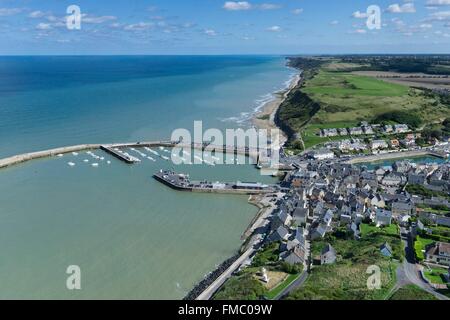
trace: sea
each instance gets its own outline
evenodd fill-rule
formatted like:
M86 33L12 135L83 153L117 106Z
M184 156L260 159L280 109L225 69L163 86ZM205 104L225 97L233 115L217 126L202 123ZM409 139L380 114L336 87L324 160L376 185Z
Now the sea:
M126 151L142 160L137 164L127 165L100 151L77 153L37 160L0 170L0 299L180 299L221 262L236 253L242 243L241 236L257 212L257 208L249 204L246 196L186 193L174 191L152 179L152 174L161 169L170 169L191 175L191 180L276 182L274 178L261 175L253 165L175 165L161 156L170 157L170 150L153 149L156 154L144 149ZM193 121L202 120L204 130L211 128L225 129L251 126L249 119L278 91L286 87L295 74L294 70L287 68L285 58L278 56L23 56L19 57L0 57L0 158L57 147L89 143L108 143L168 139L174 129L183 128L193 131Z

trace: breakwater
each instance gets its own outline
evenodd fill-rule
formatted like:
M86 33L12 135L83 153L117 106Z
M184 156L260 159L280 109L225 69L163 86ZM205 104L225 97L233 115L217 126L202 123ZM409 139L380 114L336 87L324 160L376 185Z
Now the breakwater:
M204 279L197 284L182 300L188 300L192 301L195 300L211 285L230 267L231 267L234 262L237 261L241 254L237 253L237 254L221 263L215 270L206 275Z
M203 151L223 153L238 154L244 155L253 158L255 161L258 157L259 153L256 149L227 146L207 145L194 143L188 144L171 141L152 141L148 142L134 142L124 143L102 144L82 144L78 145L61 147L45 150L27 153L22 154L0 159L0 169L36 159L51 157L62 154L98 149L102 148L103 150L108 149L120 148L143 147L158 147L160 146L170 148L175 148L173 147L188 149L194 149Z

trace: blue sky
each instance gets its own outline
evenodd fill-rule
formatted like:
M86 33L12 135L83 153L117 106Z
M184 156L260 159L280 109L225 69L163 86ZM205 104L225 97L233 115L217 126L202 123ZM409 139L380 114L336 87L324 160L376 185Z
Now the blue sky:
M0 0L0 55L65 54L318 54L353 53L450 53L450 0L362 0L358 1L342 0L260 0L238 1L210 0L70 0ZM81 30L68 30L65 21L67 6L77 4L82 12ZM368 6L374 4L381 8L382 25L380 30L369 30L366 25L365 13Z

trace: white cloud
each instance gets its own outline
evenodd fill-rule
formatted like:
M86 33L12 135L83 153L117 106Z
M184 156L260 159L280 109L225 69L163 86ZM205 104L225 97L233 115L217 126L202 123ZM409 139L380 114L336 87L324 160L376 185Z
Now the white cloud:
M279 26L276 25L268 28L267 27L267 31L274 32L278 32L282 31L282 28Z
M354 32L358 34L366 34L367 32L367 30L365 29L356 29Z
M39 11L34 11L29 14L29 17L32 18L40 18L45 16L45 13L41 11L37 10Z
M280 9L281 7L280 5L268 3L264 3L258 6L261 10L273 10Z
M300 8L296 9L295 8L292 12L293 14L298 15L299 15L304 12L304 9Z
M443 21L450 20L450 11L438 11L440 12L435 12L429 15L428 21Z
M430 29L434 26L432 24L424 23L419 26L421 29Z
M249 2L245 1L240 2L228 1L224 4L223 8L226 10L232 11L249 10L253 7L252 6Z
M144 22L138 22L140 23L130 24L125 26L124 29L124 30L129 31L140 31L147 30L154 27L154 23Z
M0 16L9 16L18 14L22 12L24 10L21 8L0 8Z
M48 30L52 29L52 28L51 24L47 23L39 23L36 27L36 29L41 30Z
M393 4L389 6L386 10L387 12L394 13L415 13L416 11L414 4L415 3L406 3L402 5L397 4Z
M84 23L99 24L110 21L113 21L117 19L117 17L113 16L95 16L86 14L82 14L82 17L81 22Z
M352 16L353 17L359 19L364 19L368 17L367 13L359 12L361 11L357 11L353 13Z
M426 3L427 6L445 6L450 5L450 0L428 0Z
M208 29L204 30L204 33L209 36L217 36L217 32L215 30L211 29Z
M338 25L339 23L339 21L338 20L334 20L330 22L330 25Z

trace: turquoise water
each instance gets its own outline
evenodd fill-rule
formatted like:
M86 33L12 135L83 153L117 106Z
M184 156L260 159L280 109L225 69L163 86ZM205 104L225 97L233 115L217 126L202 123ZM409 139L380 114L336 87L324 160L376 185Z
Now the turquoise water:
M173 168L172 164L159 158L154 162L147 160L132 166L120 162L97 150L106 160L99 161L99 168L89 166L94 160L84 153L33 161L0 171L0 298L63 299L109 298L128 299L179 299L219 263L235 253L241 243L241 236L258 209L247 203L247 197L239 196L184 193L171 190L152 179L152 174L162 168ZM205 126L236 127L271 92L284 86L293 71L285 69L283 59L270 57L218 58L207 58L204 63L176 58L155 71L144 63L152 72L145 72L142 62L130 61L120 70L113 68L111 63L98 68L103 74L98 74L79 61L81 75L66 74L57 60L55 70L39 71L37 75L29 70L34 64L28 61L0 59L0 157L52 147L82 143L140 140L150 140L167 137L171 130L179 127L192 128L192 120L204 120ZM237 180L273 182L273 178L261 176L253 166L201 166L174 167L176 171L189 173L192 179L233 181ZM77 264L81 269L81 291L66 290L66 267ZM52 61L41 61L41 65L52 66ZM130 75L130 68L137 68L135 76ZM67 166L69 161L75 163L74 167Z
M441 158L430 156L425 156L421 157L401 158L395 159L376 162L366 163L359 164L366 167L370 170L374 169L378 167L391 166L397 161L407 160L412 162L414 163L421 164L438 163L438 164L446 162L446 160Z

